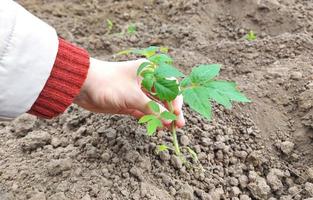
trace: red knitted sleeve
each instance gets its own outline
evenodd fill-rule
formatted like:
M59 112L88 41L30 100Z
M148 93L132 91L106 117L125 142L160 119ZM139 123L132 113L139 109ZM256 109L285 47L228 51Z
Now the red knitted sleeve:
M58 51L55 62L50 75L44 87L39 96L33 105L28 113L41 117L46 118L52 118L64 112L66 108L70 106L77 94L78 95L83 84L86 78L89 66L89 55L87 51L83 49L79 48L68 42L60 38L59 39L59 46Z

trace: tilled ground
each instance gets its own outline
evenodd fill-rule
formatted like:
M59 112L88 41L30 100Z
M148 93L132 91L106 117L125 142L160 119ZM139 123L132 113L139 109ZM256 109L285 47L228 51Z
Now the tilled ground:
M42 120L25 114L12 122L0 124L0 200L30 199L35 200L87 200L92 199L107 200L145 200L193 200L230 199L235 200L262 199L281 200L313 198L313 32L313 2L304 0L151 0L103 0L81 1L20 0L19 2L32 12L55 27L61 36L86 48L96 57L108 60L119 60L112 54L130 47L146 47L150 45L162 45L169 46L178 66L184 71L190 71L190 67L202 63L223 63L222 77L237 82L242 90L252 99L254 103L244 105L238 104L230 111L216 105L213 122L207 122L185 108L187 124L179 133L181 144L193 146L198 155L203 169L186 167L170 152L155 154L155 145L171 141L170 135L162 130L152 137L146 136L145 129L137 124L136 120L126 116L93 114L73 106L65 114L54 120ZM135 24L138 30L134 35L121 34L131 22ZM258 36L252 43L242 38L250 30L254 30ZM114 23L113 29L110 33L106 27L106 19L111 19Z

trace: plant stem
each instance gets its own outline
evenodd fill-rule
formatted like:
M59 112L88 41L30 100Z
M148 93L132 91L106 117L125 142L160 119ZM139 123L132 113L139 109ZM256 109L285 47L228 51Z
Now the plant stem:
M180 149L177 137L176 130L176 125L174 120L171 124L171 128L173 143L175 151L175 154L180 157L181 155ZM172 103L173 102L168 102L168 107L169 105L170 112L174 114L174 109Z
M181 154L180 149L177 138L176 129L175 121L173 121L171 125L171 129L173 141L174 146L175 150L175 154L178 156L182 155Z

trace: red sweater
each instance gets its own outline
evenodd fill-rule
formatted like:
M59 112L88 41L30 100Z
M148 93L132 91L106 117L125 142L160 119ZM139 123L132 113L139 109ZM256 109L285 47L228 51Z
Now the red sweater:
M89 55L87 51L76 46L60 38L59 39L59 46L58 51L55 62L50 75L44 87L39 96L28 113L41 117L46 118L52 118L64 112L72 103L74 99L79 93L82 86L86 78L89 67Z

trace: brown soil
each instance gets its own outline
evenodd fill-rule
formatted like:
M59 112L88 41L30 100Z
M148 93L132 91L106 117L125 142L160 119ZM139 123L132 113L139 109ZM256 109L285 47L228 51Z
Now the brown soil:
M127 0L75 0L71 1L51 0L20 0L19 2L36 15L54 26L61 36L88 49L93 56L108 60L117 60L112 56L115 52L132 47L146 47L150 45L162 45L169 46L178 66L185 71L189 71L191 66L202 63L223 63L222 77L237 82L242 90L254 101L250 104L237 105L230 111L216 106L213 122L207 122L185 108L187 125L179 132L179 136L185 135L184 142L188 142L195 147L204 170L185 168L169 151L157 156L154 152L155 145L170 141L170 134L160 131L155 137L146 137L144 128L138 125L135 119L124 116L96 115L73 106L65 114L54 120L41 120L25 114L12 123L0 123L0 200L30 199L35 200L87 200L92 199L129 200L168 200L172 199L185 200L200 199L204 200L229 199L235 200L262 199L298 200L313 197L313 13L313 2L308 0ZM134 35L117 34L126 29L131 22L139 29ZM254 42L245 41L244 35L250 30L254 30L258 36ZM110 34L106 26L106 19L111 19L115 24Z

